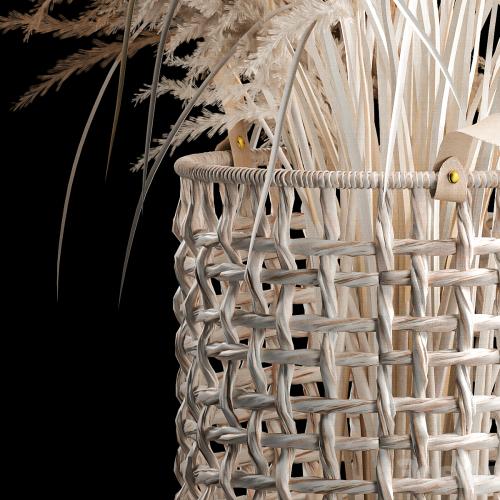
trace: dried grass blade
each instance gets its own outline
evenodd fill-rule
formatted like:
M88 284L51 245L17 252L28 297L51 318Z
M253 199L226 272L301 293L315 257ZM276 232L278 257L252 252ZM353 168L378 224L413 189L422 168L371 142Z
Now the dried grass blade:
M430 39L420 27L417 20L405 4L400 1L402 0L394 0L401 12L414 28L415 34L419 37L435 60L444 76L456 101L458 106L460 107L460 103L457 91L454 85L452 78L441 57Z
M388 139L387 151L385 160L383 192L385 193L387 189L387 183L392 165L394 148L396 137L400 122L405 87L406 77L408 70L408 60L412 36L412 32L410 26L406 26L403 35L400 58L397 71L395 92ZM416 7L416 2L412 0L410 4L412 10Z
M158 47L152 81L147 123L146 137L145 142L144 165L142 179L142 184L141 197L143 200L148 169L149 155L152 138L153 126L158 87L160 76L161 67L163 59L163 51L174 14L176 10L179 0L172 0L169 4L167 12L165 16L164 23L162 30Z
M210 73L197 90L171 129L147 177L143 192L137 205L131 227L127 244L121 279L118 303L120 303L122 295L124 283L130 257L132 246L145 199L154 178L175 136L200 97L219 72L228 62L236 52L241 41L255 34L271 19L275 16L283 12L292 8L292 5L287 5L275 10L249 28L233 45L223 57L219 60Z
M83 148L85 143L91 126L104 94L110 82L113 75L119 64L119 60L116 60L110 69L102 85L88 118L78 145L77 149L70 173L69 179L67 184L59 234L57 260L56 269L56 293L58 298L59 294L60 272L61 257L69 203L71 196L73 183L75 178L77 169Z
M301 56L304 50L307 41L316 23L315 21L305 31L300 40L294 55L286 82L276 121L276 125L270 158L268 163L265 180L262 189L252 231L248 253L249 257L253 249L258 229L264 213L266 201L279 152L280 142L288 106Z
M107 178L115 139L120 114L124 88L129 44L133 13L136 0L129 0L126 23L124 34L120 64L120 71L117 96L116 101L113 122L106 168L105 178Z

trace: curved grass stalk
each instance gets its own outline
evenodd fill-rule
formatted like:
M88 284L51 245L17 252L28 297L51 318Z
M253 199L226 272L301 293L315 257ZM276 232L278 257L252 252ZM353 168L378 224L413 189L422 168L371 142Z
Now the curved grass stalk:
M80 139L70 172L70 176L66 188L65 197L62 214L58 242L58 247L56 267L56 294L57 300L59 295L60 269L62 250L68 210L72 192L73 185L80 159L89 131L102 100L104 94L116 70L120 63L120 59L117 58L109 70L97 96L86 123ZM133 35L133 40L137 38L144 28L144 26Z
M480 0L480 3L476 23L474 45L473 59L472 60L468 83L467 94L467 102L469 102L476 73L479 54L480 41L482 24L483 16L485 9L485 0Z
M113 148L120 114L124 88L129 44L133 13L136 0L129 0L126 23L120 60L120 71L118 89L115 107L112 129L107 161L105 176L105 180L107 177L110 165Z
M147 176L144 189L136 208L127 244L121 279L118 303L120 304L122 295L126 272L128 267L132 246L137 228L140 215L149 189L162 161L166 154L175 136L179 130L182 124L195 106L197 101L222 68L223 68L236 52L241 42L246 39L255 34L270 20L277 15L292 8L292 5L285 5L273 11L250 27L233 45L224 56L220 59L200 86L184 109L169 133L150 171Z
M489 108L490 81L491 77L491 67L493 52L495 27L497 23L498 6L496 6L491 10L490 24L488 32L487 43L485 66L482 89L482 95L479 113L479 119L486 118Z
M412 31L408 25L404 31L396 79L396 86L393 101L393 107L391 117L385 161L384 176L383 193L384 197L387 190L388 180L392 162L395 142L403 103L403 98L407 72L408 72L408 60L410 47L412 36ZM416 0L411 0L410 5L412 10L416 8Z
M266 201L279 152L280 146L280 141L284 124L286 112L292 91L296 73L299 65L300 58L303 52L307 41L316 23L314 21L306 30L300 40L294 55L286 82L277 117L272 147L269 161L267 166L266 177L262 189L252 231L248 252L249 257L254 246L257 233L260 222L264 213Z
M60 269L62 250L68 210L73 185L82 151L88 135L89 131L101 102L104 94L110 82L113 75L119 64L119 59L116 59L109 71L101 87L88 118L78 145L77 149L70 173L69 179L67 184L59 234L56 270L56 294L58 299L59 293Z
M158 87L160 76L161 67L163 59L163 51L174 14L180 0L172 0L169 4L161 34L156 57L152 80L149 106L147 122L147 126L145 143L144 164L142 179L141 199L144 200L144 191L147 177L150 148L152 139L153 127L157 94Z
M460 110L462 110L459 97L451 76L442 59L432 42L426 34L420 27L416 18L404 3L399 0L394 0L402 14L410 23L413 26L415 34L420 38L438 65L446 80L455 99Z

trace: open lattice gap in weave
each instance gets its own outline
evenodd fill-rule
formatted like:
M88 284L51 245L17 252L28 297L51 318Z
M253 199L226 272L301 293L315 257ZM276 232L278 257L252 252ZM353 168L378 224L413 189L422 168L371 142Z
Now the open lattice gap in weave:
M181 243L174 262L179 285L173 304L180 326L175 340L180 369L176 385L180 406L176 422L179 445L175 470L181 486L178 498L437 498L500 498L500 469L498 465L500 404L498 335L500 326L499 306L500 220L498 213L498 172L479 172L468 175L469 197L465 203L442 204L441 210L456 210L454 228L441 227L439 234L431 234L430 222L437 204L430 195L437 179L434 173L393 174L386 182L375 173L275 171L267 213L259 228L253 251L248 255L250 236L266 170L231 167L231 155L226 151L182 158L175 166L181 178L181 196L173 228ZM481 227L474 227L472 213L493 192L494 210L483 217ZM372 231L358 235L352 218L362 216L364 205L373 216ZM304 214L299 201L315 191L313 209ZM413 217L409 225L400 223L401 203ZM347 213L351 197L357 197L357 213Z

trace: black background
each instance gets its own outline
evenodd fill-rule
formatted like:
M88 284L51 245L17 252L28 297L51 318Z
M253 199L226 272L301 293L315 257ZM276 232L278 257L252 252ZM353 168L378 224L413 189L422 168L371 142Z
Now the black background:
M23 498L27 489L60 498L95 497L173 498L178 488L173 471L176 443L174 420L178 405L175 395L176 362L173 342L178 323L172 313L172 300L176 287L172 258L178 244L170 229L178 198L179 183L173 170L175 157L212 148L214 143L204 139L183 147L164 162L149 194L133 251L121 305L118 309L119 284L127 237L141 185L141 175L130 173L131 163L143 152L148 103L136 108L129 101L143 84L151 81L155 52L145 48L129 61L125 97L111 168L106 184L104 176L118 80L117 71L93 125L83 153L70 205L62 260L59 302L56 298L56 261L58 234L67 180L82 130L107 71L99 67L69 80L58 93L51 92L24 110L14 113L9 110L20 95L59 59L81 47L89 47L88 41L58 40L46 35L33 35L26 44L20 31L0 35L2 100L0 115L3 177L4 227L11 229L2 246L12 250L4 261L5 275L13 276L7 289L9 321L4 320L5 355L11 363L6 379L6 390L12 398L9 409L18 430L11 432L14 443L12 466L22 462L21 477L16 484L16 494ZM164 96L157 107L156 136L168 130L181 110L179 102ZM30 4L19 0L0 3L0 15Z

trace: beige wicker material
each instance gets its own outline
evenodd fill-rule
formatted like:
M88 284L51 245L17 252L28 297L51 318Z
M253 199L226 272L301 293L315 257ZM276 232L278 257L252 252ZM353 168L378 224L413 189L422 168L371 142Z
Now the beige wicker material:
M469 200L456 205L456 227L451 236L434 239L428 232L436 173L392 174L383 192L383 175L373 172L275 171L268 213L260 225L253 251L248 255L250 236L266 169L231 167L231 153L223 151L181 158L174 167L181 178L181 196L173 228L181 243L174 262L179 285L173 304L180 326L175 340L180 369L176 386L180 407L176 423L179 446L175 470L182 487L177 498L333 499L342 498L500 498L499 435L500 408L499 304L500 226L498 190L493 218L485 216L481 228L474 227L472 213L477 196L488 196L500 181L499 172L480 172L468 174ZM355 234L342 204L359 192L375 207L372 234ZM320 232L295 201L308 190L314 190ZM413 219L405 235L397 222L400 203L407 203ZM266 154L258 152L259 162L265 163Z

